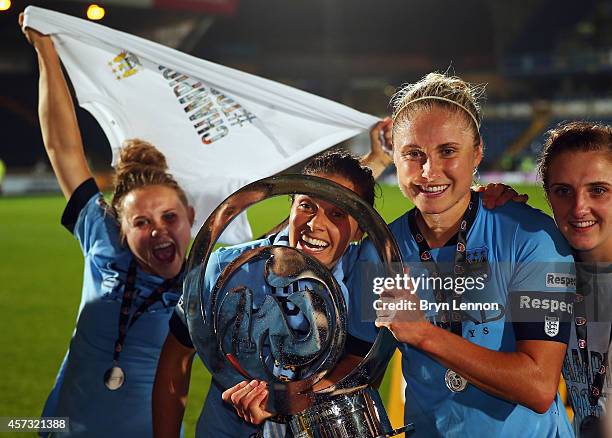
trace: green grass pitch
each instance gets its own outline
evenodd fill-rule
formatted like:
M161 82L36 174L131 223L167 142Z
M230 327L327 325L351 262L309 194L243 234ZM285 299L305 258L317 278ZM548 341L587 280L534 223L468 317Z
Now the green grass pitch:
M82 271L82 259L77 241L58 223L65 204L62 197L0 198L0 243L3 255L0 265L0 336L2 343L0 363L0 416L39 416L67 348L74 326L80 298ZM258 236L287 216L289 204L287 197L278 197L251 208L249 214L254 236ZM209 384L209 376L199 360L194 367L185 422L187 437L193 436L195 424ZM393 220L410 207L396 187L382 185L377 207L386 221ZM517 186L520 193L529 193L531 206L550 212L539 186ZM382 384L383 399L388 385Z

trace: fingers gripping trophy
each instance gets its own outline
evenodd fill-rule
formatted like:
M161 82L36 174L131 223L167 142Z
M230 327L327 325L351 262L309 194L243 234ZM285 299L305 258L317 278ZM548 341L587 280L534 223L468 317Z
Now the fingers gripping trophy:
M399 249L384 221L373 208L352 191L323 178L300 175L288 175L263 179L246 186L229 197L211 214L198 233L189 256L184 291L186 320L194 346L216 381L224 388L229 388L246 379L265 380L269 384L268 410L285 418L295 437L327 438L354 437L377 438L390 437L412 429L411 424L393 431L378 393L371 385L381 377L396 346L396 340L385 327L381 330L366 357L330 385L320 385L324 378L332 373L343 355L347 329L347 305L340 287L331 272L316 259L292 247L273 245L246 250L221 270L214 285L207 284L206 271L215 243L229 223L249 206L274 196L299 193L318 198L336 205L354 218L362 230L368 233L387 269L402 265ZM291 292L282 300L271 292L280 289Z

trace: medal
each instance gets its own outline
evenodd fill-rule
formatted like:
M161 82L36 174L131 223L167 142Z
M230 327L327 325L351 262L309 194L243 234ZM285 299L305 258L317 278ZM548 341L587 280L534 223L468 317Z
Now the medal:
M124 342L129 329L149 307L158 301L162 301L162 295L165 290L169 290L177 284L179 276L177 275L174 279L166 280L143 301L130 318L130 310L132 305L132 301L136 295L135 288L135 283L137 267L135 259L132 259L129 266L119 315L118 336L114 344L113 357L113 366L105 372L103 378L104 384L108 390L113 391L120 389L125 382L125 373L119 365L120 355L123 349Z
M445 383L447 387L451 392L455 393L464 391L468 385L468 381L460 375L454 371L450 369L448 369L445 374Z
M115 365L110 368L105 372L104 377L104 383L107 388L112 391L119 389L123 386L125 379L125 374L123 370L119 366Z

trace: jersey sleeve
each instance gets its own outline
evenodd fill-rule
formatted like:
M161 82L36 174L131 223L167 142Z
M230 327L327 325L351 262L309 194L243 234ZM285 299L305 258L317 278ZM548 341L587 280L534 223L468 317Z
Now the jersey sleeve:
M90 178L77 187L68 202L61 218L61 222L77 239L85 256L95 248L95 253L105 257L111 258L121 251L121 241L118 222L105 201L96 184L94 179Z
M191 340L189 333L185 316L184 307L184 301L182 295L174 310L174 311L169 321L169 330L176 339L184 346L188 348L194 349L195 348Z
M351 250L347 257L343 258L343 266L345 273L349 299L348 306L348 332L354 338L348 345L347 349L354 345L357 351L363 351L365 346L352 341L362 341L373 344L379 331L374 324L376 317L374 302L378 297L373 293L372 282L373 277L381 274L383 266L376 250L370 240L365 240L362 244Z
M576 276L574 263L569 246L557 229L552 219L539 212L537 218L527 218L518 225L514 238L515 259L509 292L510 313L517 340L549 340L566 343L569 339L572 314L576 288Z
M95 195L100 194L100 192L93 178L89 178L79 185L72 194L63 212L61 220L61 224L68 229L69 232L74 233L74 229L80 214L91 198Z

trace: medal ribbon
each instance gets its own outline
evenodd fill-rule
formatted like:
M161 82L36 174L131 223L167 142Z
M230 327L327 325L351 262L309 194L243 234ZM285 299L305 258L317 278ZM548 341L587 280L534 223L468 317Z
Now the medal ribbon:
M607 370L608 358L608 349L604 352L601 366L594 372L591 371L588 349L587 338L588 332L587 325L585 296L581 293L577 293L574 305L575 327L578 346L582 361L582 367L584 371L589 391L589 402L592 408L597 406L602 391ZM586 285L586 281L577 269L578 284L582 292ZM610 332L609 346L612 341L612 326Z
M443 246L455 245L456 247L454 258L453 278L465 274L467 235L475 220L478 210L478 192L471 192L469 204L460 223L459 231ZM420 259L427 269L430 276L437 277L441 275L440 269L432 256L430 247L426 240L418 228L417 221L417 217L418 209L414 208L409 212L408 221L411 233L418 246ZM436 321L436 325L447 330L449 329L455 334L462 336L462 311L453 309L459 308L463 295L452 292L452 298L453 305L450 311L442 311L441 321ZM443 289L438 289L433 292L437 303L448 303L448 297L446 293Z
M164 292L173 288L178 284L181 273L171 279L166 280L147 297L130 317L130 310L135 294L135 284L137 264L133 258L128 268L128 272L120 309L118 327L119 327L118 334L114 347L113 359L114 365L118 364L123 345L128 331L132 326L147 309L156 302L161 300Z

